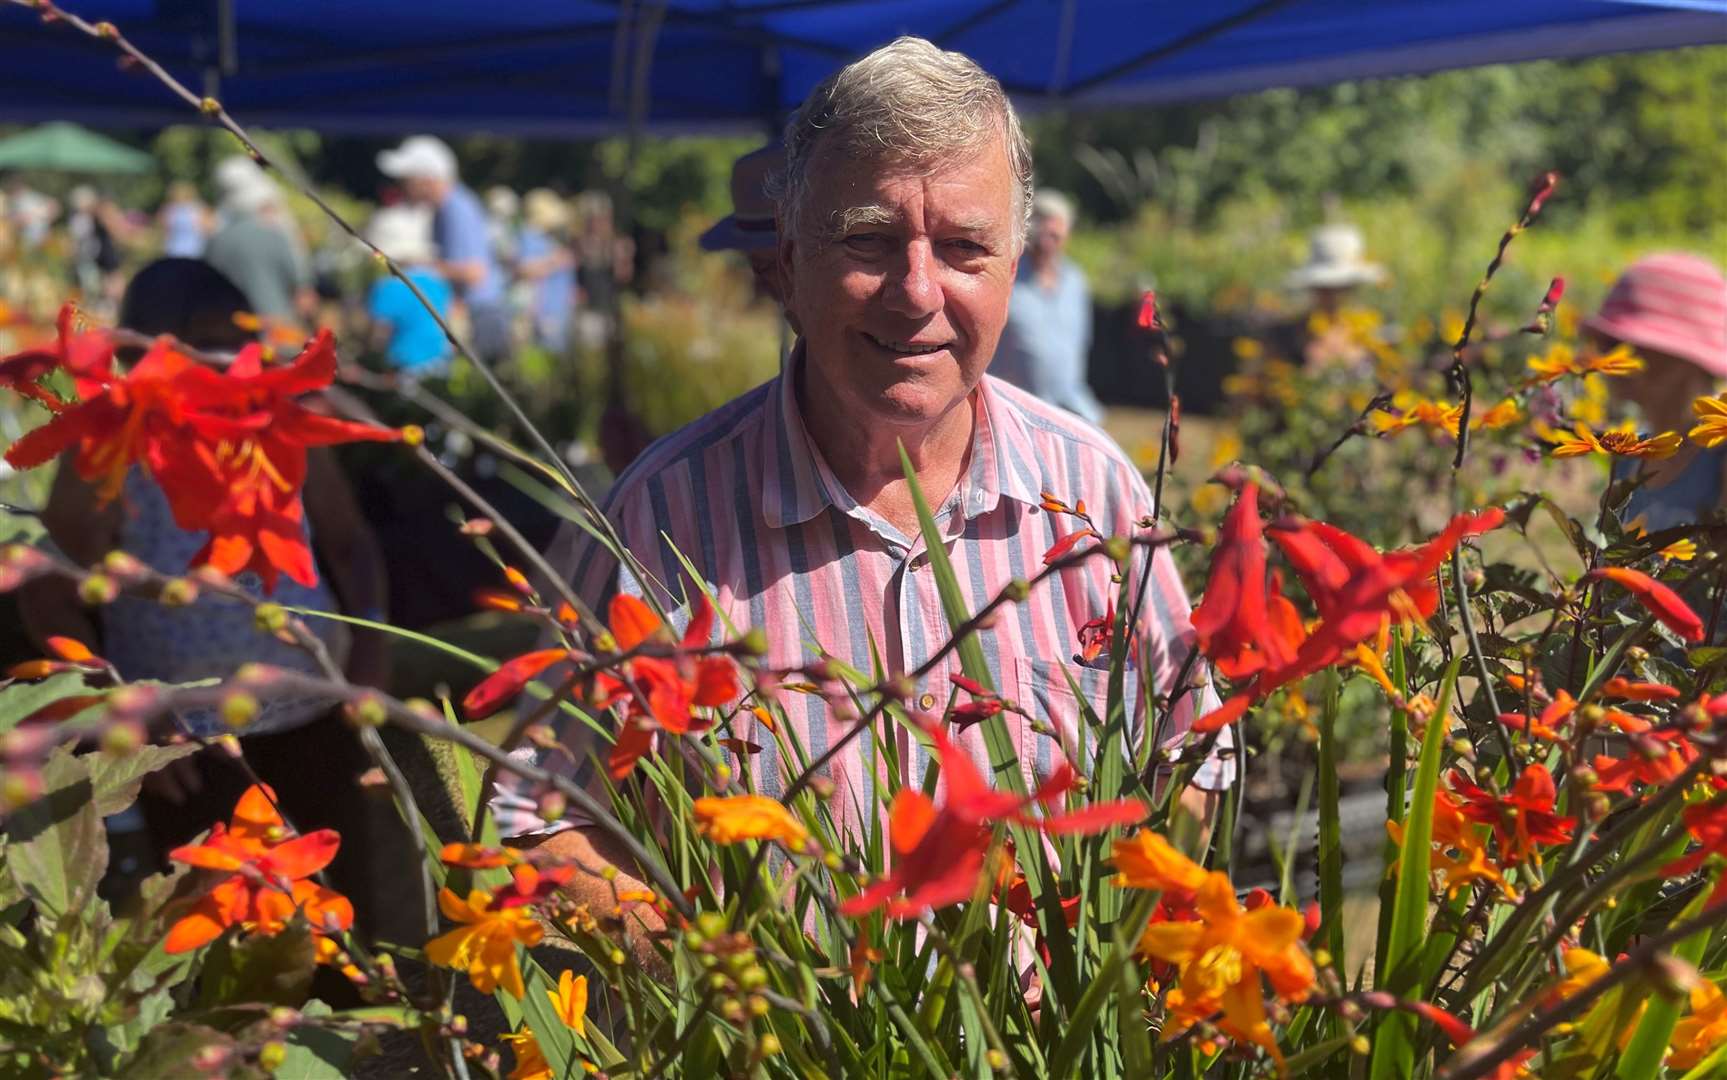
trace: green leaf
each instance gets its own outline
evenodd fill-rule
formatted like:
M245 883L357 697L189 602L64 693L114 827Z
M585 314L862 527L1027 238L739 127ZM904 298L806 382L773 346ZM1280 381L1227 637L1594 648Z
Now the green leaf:
M1399 857L1394 907L1386 952L1375 972L1375 988L1406 997L1419 981L1419 962L1423 951L1429 895L1433 810L1443 748L1447 741L1450 701L1462 659L1461 654L1448 665L1437 701L1426 730ZM1383 1016L1374 1039L1370 1070L1371 1080L1400 1080L1413 1074L1416 1052L1416 1017L1399 1011Z
M79 672L61 672L39 682L14 682L0 690L0 734L9 731L24 719L45 707L65 698L95 693Z
M1336 725L1341 699L1341 678L1333 668L1326 676L1325 702L1321 718L1319 746L1319 825L1318 848L1319 890L1322 920L1317 939L1340 961L1344 957L1343 918L1342 848L1340 810L1340 788L1337 771Z
M44 796L13 813L7 820L7 867L19 888L34 901L39 913L52 919L79 908L95 894L96 885L106 869L108 854L106 836L93 797L89 770L83 759L60 747L43 768Z
M328 1006L321 1001L313 1000L301 1011L308 1021L293 1028L283 1040L288 1052L274 1074L280 1080L341 1080L354 1075L354 1064L361 1041L358 1034L319 1025L316 1021L333 1015ZM344 1013L343 1018L354 1018L354 1014Z
M143 778L175 761L195 753L201 748L197 744L188 742L172 745L142 747L122 757L103 755L86 755L84 759L88 768L98 814L105 816L117 813L131 805L136 798Z
M144 1038L136 1055L117 1075L124 1080L182 1080L186 1077L208 1075L210 1070L197 1066L198 1055L208 1047L216 1047L231 1051L238 1046L233 1038L214 1028L197 1024L176 1023L159 1026Z
M298 918L276 935L224 936L215 943L206 958L199 981L200 1005L205 1008L229 1005L260 1003L298 1007L306 1002L316 965L315 947L310 927Z
M1684 996L1670 994L1648 994L1648 1006L1620 1057L1615 1075L1621 1080L1653 1080L1659 1073L1676 1025L1687 1002ZM1675 955L1694 966L1701 964L1710 938L1710 930L1704 929L1677 944L1673 950ZM1675 921L1683 922L1701 913L1711 890L1703 890L1696 896Z

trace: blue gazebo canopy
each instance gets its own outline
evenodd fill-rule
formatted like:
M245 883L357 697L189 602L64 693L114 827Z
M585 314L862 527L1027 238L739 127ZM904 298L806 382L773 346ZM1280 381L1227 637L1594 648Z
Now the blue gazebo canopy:
M780 119L836 66L902 33L918 34L969 54L1002 79L1023 107L1091 108L1218 96L1275 86L1299 86L1502 62L1727 42L1727 0L813 0L176 0L63 0L69 11L112 22L194 89L215 94L246 124L387 135L413 130L572 137L618 131L638 112L643 128L666 132L761 128ZM188 120L188 108L145 79L117 68L114 51L13 2L0 2L0 121L72 120L100 126L150 127Z

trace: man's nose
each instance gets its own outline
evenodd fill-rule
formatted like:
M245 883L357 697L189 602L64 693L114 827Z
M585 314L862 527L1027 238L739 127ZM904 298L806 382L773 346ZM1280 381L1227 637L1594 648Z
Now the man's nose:
M903 265L895 280L890 281L886 299L891 310L908 317L922 318L937 312L942 308L942 293L938 275L938 265L931 245L920 240L906 245Z

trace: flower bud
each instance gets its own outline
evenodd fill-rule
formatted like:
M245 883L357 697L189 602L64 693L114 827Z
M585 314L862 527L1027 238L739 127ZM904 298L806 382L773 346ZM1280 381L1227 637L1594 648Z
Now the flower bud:
M782 1046L778 1036L770 1032L762 1036L758 1044L759 1053L764 1057L776 1056L782 1052Z
M222 107L219 101L213 97L206 96L201 99L199 105L200 110L206 115L211 116L216 116L221 112Z
M244 691L237 690L225 695L220 702L219 711L224 724L231 729L237 730L244 727L256 718L260 710L260 705L256 697Z
M735 642L733 648L738 654L756 657L766 656L768 649L768 642L764 631L758 627L752 627L740 638Z
M837 790L834 781L827 777L817 776L811 779L809 787L816 798L824 801L832 798Z
M1126 561L1131 551L1131 543L1127 537L1121 536L1113 536L1104 542L1103 547L1106 554L1111 560L1119 564Z
M1368 1039L1365 1035L1357 1034L1350 1040L1350 1048L1353 1053L1359 1056L1367 1056L1371 1051L1371 1045Z
M1007 1069L1009 1062L1006 1054L999 1050L991 1048L986 1055L986 1059L990 1067L995 1070L1003 1070Z
M763 1017L768 1015L771 1007L766 998L759 995L751 995L748 1000L748 1010L754 1017Z
M130 553L120 550L113 550L105 556L102 564L105 571L120 581L129 583L148 575L149 567Z
M79 584L78 593L81 601L88 606L98 606L112 602L119 594L118 584L108 575L92 573L84 577Z
M540 796L536 809L539 817L548 823L560 821L567 813L567 797L560 791L552 790L546 792Z
M273 1072L280 1068L285 1062L287 1057L287 1046L281 1041L273 1040L264 1044L258 1054L258 1065L267 1072Z
M388 719L388 712L381 698L374 694L365 694L350 704L348 712L350 721L360 727L378 728L384 725Z
M12 768L0 774L0 809L15 810L41 797L44 787L41 776L37 771Z
M100 739L101 750L110 756L121 757L128 756L137 750L145 742L145 732L142 724L134 720L123 720L110 724L102 733Z
M421 446L425 439L425 433L423 428L413 423L400 428L398 433L404 445L411 447Z
M302 1014L296 1009L285 1006L277 1006L270 1011L269 1020L276 1027L282 1029L290 1029L299 1025L302 1019Z
M1001 594L1013 602L1023 602L1029 596L1030 588L1030 583L1022 578L1011 580L1003 589Z
M286 628L288 620L288 612L280 605L269 601L258 605L254 612L255 627L261 632L273 634L278 633Z
M166 607L177 608L189 606L196 601L199 591L197 586L186 578L173 578L164 583L158 597L159 602Z

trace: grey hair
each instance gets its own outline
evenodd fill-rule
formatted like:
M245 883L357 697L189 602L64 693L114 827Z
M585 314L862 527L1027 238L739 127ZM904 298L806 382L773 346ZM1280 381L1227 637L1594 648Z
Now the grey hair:
M1059 219L1071 228L1075 222L1075 209L1071 200L1061 192L1051 189L1039 189L1032 200L1031 217L1033 222L1054 218Z
M778 205L784 229L798 230L808 200L810 171L819 152L833 149L851 158L926 167L951 159L955 153L979 152L998 135L1003 138L1014 181L1014 250L1022 248L1032 209L1032 159L1028 141L1001 83L962 53L942 50L923 38L903 36L841 69L818 86L792 116L785 130L786 165L768 188Z

